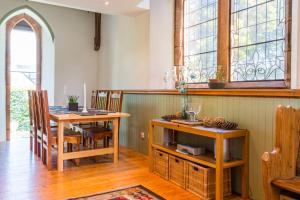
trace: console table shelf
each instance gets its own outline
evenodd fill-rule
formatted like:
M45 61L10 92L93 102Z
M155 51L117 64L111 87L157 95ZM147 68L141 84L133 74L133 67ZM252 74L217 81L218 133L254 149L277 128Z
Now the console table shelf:
M210 152L203 155L196 156L183 154L176 151L176 147L174 146L162 145L156 144L152 144L152 148L160 150L183 159L191 161L195 163L199 164L213 168L216 168L216 161L214 158L214 154ZM244 161L242 160L232 160L234 161L224 162L223 168L228 168L240 166L244 165Z
M249 153L249 131L241 129L235 130L225 130L214 128L210 128L199 126L191 126L165 121L160 119L150 120L149 133L149 145L150 165L152 162L153 150L159 150L174 156L199 164L205 166L213 168L216 170L216 200L223 200L223 175L224 169L228 168L237 167L241 167L242 171L242 192L241 199L248 199L248 175L249 165L248 161ZM186 133L215 139L216 145L216 160L213 153L208 153L199 156L187 155L177 152L175 146L156 144L153 143L154 127L161 127L161 128L173 130ZM243 153L243 158L239 160L231 160L227 162L223 161L224 139L229 139L231 138L243 138L243 145L242 149Z

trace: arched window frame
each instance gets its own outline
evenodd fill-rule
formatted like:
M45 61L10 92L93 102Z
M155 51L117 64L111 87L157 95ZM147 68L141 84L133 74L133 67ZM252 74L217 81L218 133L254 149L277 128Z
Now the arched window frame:
M41 27L37 21L30 16L25 13L11 17L6 23L6 53L5 57L6 57L5 61L6 65L5 69L6 75L5 73L6 81L5 79L6 85L6 139L10 141L10 105L11 83L11 49L11 33L14 28L19 22L24 21L30 26L35 33L36 34L37 56L36 55L37 60L36 79L37 80L36 85L36 89L40 90L41 88L41 82L42 76L41 78L42 56L42 38Z

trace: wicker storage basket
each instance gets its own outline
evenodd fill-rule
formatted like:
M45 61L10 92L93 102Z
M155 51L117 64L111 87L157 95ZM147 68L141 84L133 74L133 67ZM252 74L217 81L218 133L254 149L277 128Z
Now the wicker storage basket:
M178 158L174 156L169 155L169 180L182 187L185 188L185 161L182 159Z
M153 153L153 172L168 180L169 178L169 155L165 153L158 150L154 150Z
M210 200L215 198L215 177L216 177L215 173L215 169L207 167L200 166L190 162L186 162L186 189L191 192L199 196L203 199L206 200ZM231 170L229 169L224 169L224 196L228 196L231 195Z

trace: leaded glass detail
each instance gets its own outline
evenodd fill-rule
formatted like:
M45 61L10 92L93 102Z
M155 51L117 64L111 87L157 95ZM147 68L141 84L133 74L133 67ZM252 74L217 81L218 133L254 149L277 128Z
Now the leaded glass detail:
M217 65L217 32L218 0L185 0L184 20L184 63L187 70L187 83L203 83L208 82L208 80L215 77Z
M284 80L285 68L285 12L286 0L232 0L231 15L231 81L246 81L279 80Z

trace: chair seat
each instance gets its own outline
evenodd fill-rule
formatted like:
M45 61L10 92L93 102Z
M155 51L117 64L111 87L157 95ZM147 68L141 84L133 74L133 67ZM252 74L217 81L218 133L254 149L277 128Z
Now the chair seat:
M64 130L64 142L66 142L76 144L80 141L81 138L81 134L79 133L66 128ZM52 135L51 145L52 143L53 145L58 143L57 129L51 129Z
M89 130L89 132L94 133L109 132L111 132L111 129L100 126L96 126L98 127L91 127Z
M279 188L293 193L300 194L300 176L296 176L296 177L289 179L277 179L273 181L272 180L272 184Z
M105 138L105 137L109 137L113 134L111 129L103 127L91 127L88 132L88 136L94 139L95 140L101 140Z
M104 122L99 122L95 123L82 123L75 125L77 127L83 130L84 131L88 131L93 128L97 128L102 127L104 126Z

